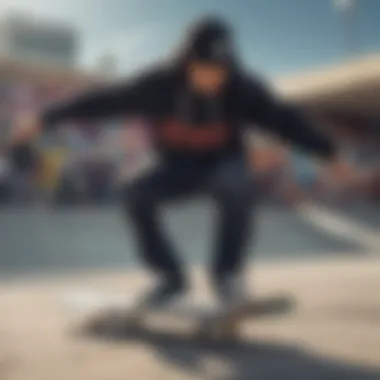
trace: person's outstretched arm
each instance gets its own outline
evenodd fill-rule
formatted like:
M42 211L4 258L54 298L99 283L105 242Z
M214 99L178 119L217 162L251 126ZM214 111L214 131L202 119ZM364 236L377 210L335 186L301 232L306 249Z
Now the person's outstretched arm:
M72 120L75 121L83 120L88 121L94 121L107 118L112 118L122 116L132 116L136 114L143 114L150 102L160 76L156 73L148 73L120 84L112 85L102 88L93 90L75 97L66 102L59 103L48 108L41 114L41 122L44 128L51 128L59 123Z
M118 85L110 85L107 87L90 91L86 93L75 97L68 101L59 103L49 107L42 112L21 114L15 119L10 138L10 143L13 144L34 138L44 131L52 129L59 124L63 122L90 121L97 121L102 119L129 116L144 116L151 108L157 100L157 96L161 94L161 84L164 83L164 73L159 69L151 71L131 80Z
M323 158L335 158L337 151L336 143L329 136L319 129L297 108L285 103L278 99L263 85L253 80L245 82L244 101L243 101L245 112L246 120L257 125L264 130L270 132L284 140L313 155Z
M342 183L354 182L357 180L355 171L348 163L341 159L337 145L333 139L321 130L316 127L300 110L279 100L274 96L262 85L252 80L244 81L243 102L245 117L247 122L257 125L263 129L276 135L282 139L310 154L324 160L330 170L336 179Z

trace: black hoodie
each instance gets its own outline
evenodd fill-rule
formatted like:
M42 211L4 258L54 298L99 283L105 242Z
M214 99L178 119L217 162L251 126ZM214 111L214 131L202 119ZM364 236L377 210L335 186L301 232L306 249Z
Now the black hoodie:
M159 65L124 83L80 96L73 100L50 109L43 116L44 125L49 128L58 123L69 119L98 120L106 118L138 116L146 118L154 128L156 146L162 157L168 164L184 162L198 164L211 163L230 154L243 154L243 144L242 140L243 128L248 125L257 126L278 136L318 156L328 158L335 154L335 146L329 138L316 129L299 111L275 98L257 78L246 73L239 65L239 58L234 50L233 34L228 24L216 19L205 19L195 25L189 32L182 51L175 64L166 66ZM207 99L190 91L186 83L184 67L192 59L215 62L228 66L230 71L229 79L221 94L211 99Z

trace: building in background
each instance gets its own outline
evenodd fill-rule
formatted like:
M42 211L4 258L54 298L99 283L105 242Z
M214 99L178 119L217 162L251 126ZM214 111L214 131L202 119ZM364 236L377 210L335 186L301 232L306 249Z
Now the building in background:
M78 69L76 65L79 53L79 31L74 26L61 24L51 20L36 18L32 15L10 14L0 19L0 138L12 119L21 112L38 108L54 100L91 85L100 80L100 75L93 73L88 73Z
M380 55L373 54L366 56L362 56L337 65L331 66L279 80L276 84L279 93L287 99L301 107L317 121L318 126L325 128L327 133L332 134L340 144L342 154L357 168L358 174L362 179L359 189L353 190L367 193L374 197L379 197L378 188L374 184L378 183L380 174L380 109L379 105L380 85Z
M56 22L35 18L30 15L26 16L20 15L9 15L0 20L0 55L6 58L23 62L52 64L64 67L73 67L76 65L79 51L79 34L77 29L69 25L61 25Z
M59 65L44 62L42 63L37 63L26 61L21 62L17 60L0 56L0 138L9 132L9 127L13 119L21 113L39 109L54 101L86 88L96 85L104 80L100 75L73 68L66 68Z
M365 131L373 135L380 134L380 110L379 106L380 84L380 55L374 55L364 56L336 65L281 79L276 82L276 86L280 94L303 108L320 120L329 128L356 131Z

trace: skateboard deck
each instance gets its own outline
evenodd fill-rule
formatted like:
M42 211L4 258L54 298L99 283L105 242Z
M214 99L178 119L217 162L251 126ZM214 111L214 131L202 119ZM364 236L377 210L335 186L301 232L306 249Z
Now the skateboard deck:
M63 303L66 310L78 317L76 324L81 331L106 333L108 330L111 334L124 333L148 328L150 319L166 319L166 325L172 327L181 321L193 322L189 332L191 336L203 338L235 338L238 334L241 323L248 319L280 315L293 310L295 305L291 297L283 295L279 295L257 298L243 304L232 307L227 307L211 302L202 302L188 299L175 302L164 307L147 309L139 307L135 298L121 295L97 292L76 292L64 296Z
M294 309L295 304L290 296L277 295L255 299L240 305L232 307L224 307L215 303L186 300L182 300L160 308L144 309L137 306L136 300L120 295L93 292L77 293L66 295L64 302L66 309L80 316L77 326L82 331L106 334L107 330L111 334L123 334L140 330L149 329L149 319L166 319L166 326L173 327L181 321L192 322L192 327L187 330L191 336L200 338L231 339L236 338L239 334L239 328L245 320L254 318L281 315Z

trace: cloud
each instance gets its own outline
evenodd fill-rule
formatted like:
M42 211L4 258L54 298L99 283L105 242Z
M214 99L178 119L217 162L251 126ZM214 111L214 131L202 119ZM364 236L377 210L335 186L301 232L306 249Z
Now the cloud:
M353 10L356 5L356 1L354 0L333 0L333 4L335 8L339 11L346 12L344 11L349 11Z

